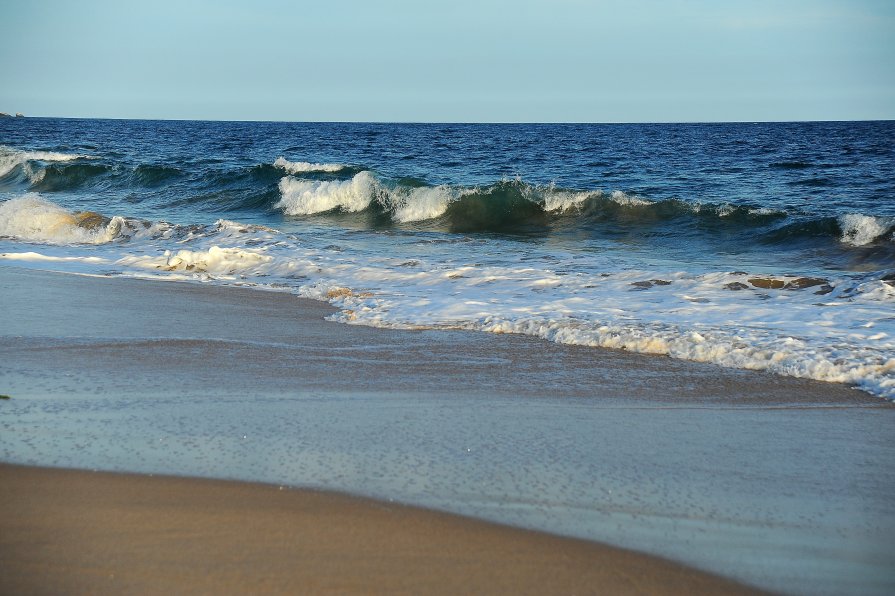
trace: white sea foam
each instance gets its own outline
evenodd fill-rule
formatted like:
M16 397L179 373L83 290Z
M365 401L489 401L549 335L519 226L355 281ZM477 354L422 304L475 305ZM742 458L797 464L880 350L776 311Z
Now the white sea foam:
M603 196L601 191L593 192L559 191L551 188L544 193L544 209L547 211L564 211L571 208L580 206L583 202L592 197L599 196Z
M52 162L62 162L80 159L91 159L88 155L41 151L27 151L19 150L5 146L0 146L0 178L4 177L14 170L17 166L23 166L27 167L31 161ZM40 180L43 174L43 170L35 170L32 168L27 173L34 183Z
M28 193L22 196L0 202L0 237L9 237L27 241L61 245L70 244L102 244L122 239L135 238L162 238L170 236L176 227L164 222L152 223L115 216L110 218L94 212L73 212L43 198L36 193Z
M0 259L28 262L76 262L94 264L108 263L108 260L100 257L80 256L61 256L47 255L31 251L26 252L10 252L0 253Z
M343 237L344 246L332 246L333 237L297 236L258 226L223 220L173 236L135 235L130 242L52 247L20 251L4 246L9 259L51 262L83 272L93 265L96 271L244 284L288 290L304 296L329 301L342 310L332 318L347 323L398 328L458 328L535 335L554 342L609 347L821 380L854 384L883 397L895 400L895 288L881 279L885 272L845 274L806 287L793 276L773 275L781 289L757 288L752 276L707 270L628 269L630 260L617 267L602 261L599 270L579 268L560 250L545 246L526 246L526 250L510 250L505 240L487 239L453 243L450 250L434 249L417 237L368 235L354 251L355 236ZM0 205L0 226L22 228L19 218L41 222L30 236L49 236L56 243L60 234L94 234L71 224L73 214L34 196ZM450 201L456 189L423 188L432 196L412 203L431 207L403 217L431 217ZM349 192L343 187L311 186L316 200ZM49 233L60 222L65 232ZM343 206L344 197L325 204ZM567 263L559 271L552 268L559 262ZM82 257L103 259L91 263Z
M347 212L361 211L368 207L380 185L369 171L362 171L346 181L326 181L304 180L288 176L281 179L279 185L281 200L273 206L281 210L288 215L306 215L330 211L337 208Z
M165 271L188 271L199 273L230 275L248 273L271 261L273 258L258 251L235 248L224 248L217 246L212 246L206 250L180 250L176 251L166 250L162 255L155 257L133 256L125 257L119 260L118 264Z
M7 236L29 241L37 241L57 244L84 243L97 244L111 241L120 234L124 222L121 217L87 225L87 217L96 214L73 213L35 194L28 194L21 197L8 200L0 203L0 236Z
M695 276L683 273L663 274L667 284L640 291L630 284L657 274L653 272L625 272L606 277L579 276L569 279L540 269L468 268L459 271L419 274L415 282L428 288L426 292L412 293L403 288L399 301L390 295L358 300L348 296L332 301L345 310L335 319L347 322L399 328L418 327L454 327L492 332L535 335L554 342L621 349L826 381L854 384L879 395L895 400L895 326L887 313L895 304L895 288L876 279L852 286L850 292L821 303L811 289L767 291L755 288L737 292L726 289L726 285L743 277L720 273Z
M653 202L646 199L617 190L607 194L602 191L579 191L559 190L551 186L543 190L544 210L549 211L565 211L572 208L577 208L590 199L596 199L600 198L607 199L619 205L628 206L640 206L653 204Z
M640 206L653 204L653 202L638 196L625 193L621 191L615 190L610 193L610 198L615 202L621 205L634 206Z
M273 165L286 171L287 173L294 174L314 172L337 172L346 168L346 166L339 164L313 163L309 162L292 162L280 157L275 160Z
M391 192L388 196L389 206L392 210L392 216L395 221L402 223L432 219L440 216L446 212L450 204L463 194L463 191L446 185L431 187L407 188Z
M842 231L841 242L855 246L862 246L870 243L890 232L895 225L895 217L877 217L858 214L847 214L839 217L838 222Z

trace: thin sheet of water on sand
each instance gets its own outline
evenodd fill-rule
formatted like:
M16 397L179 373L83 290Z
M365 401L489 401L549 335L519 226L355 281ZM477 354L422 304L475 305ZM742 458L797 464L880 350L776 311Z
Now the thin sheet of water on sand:
M0 267L4 291L0 353L3 389L15 398L0 404L0 458L11 462L255 480L325 488L434 507L511 524L608 542L655 553L761 586L793 592L887 592L895 586L891 535L895 535L894 409L889 404L846 387L613 351L559 346L531 338L460 332L400 332L324 322L329 306L275 293L197 285L80 277Z

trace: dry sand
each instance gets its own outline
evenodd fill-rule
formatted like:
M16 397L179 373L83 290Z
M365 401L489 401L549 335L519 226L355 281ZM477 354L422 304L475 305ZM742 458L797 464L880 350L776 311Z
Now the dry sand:
M288 489L267 485L178 478L114 474L0 465L0 594L197 593L580 594L742 594L755 592L732 582L661 559L603 545L495 525L456 516L329 493Z

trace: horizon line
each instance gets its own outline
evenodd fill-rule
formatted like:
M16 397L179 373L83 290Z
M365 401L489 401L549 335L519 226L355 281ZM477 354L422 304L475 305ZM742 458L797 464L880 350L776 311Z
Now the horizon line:
M10 118L4 118L0 120L45 119L88 120L154 121L161 122L208 122L261 123L316 124L396 124L415 125L438 124L463 125L605 125L664 124L768 124L858 122L894 122L895 118L867 118L845 119L836 118L822 119L790 119L772 120L752 119L730 120L702 120L605 121L498 121L400 120L319 120L239 119L197 118L176 117L172 118L143 117L87 116L49 116L43 115L31 116L25 115L15 116L6 112L0 112L9 114ZM20 111L12 114L22 114Z

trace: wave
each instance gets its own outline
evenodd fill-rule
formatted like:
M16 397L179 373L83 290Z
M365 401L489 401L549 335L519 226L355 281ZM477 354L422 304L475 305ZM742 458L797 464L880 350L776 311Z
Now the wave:
M855 214L810 218L756 205L693 202L675 198L654 200L623 191L577 190L528 184L520 180L504 180L484 186L430 185L409 178L393 182L381 179L368 169L347 178L320 180L285 175L279 182L280 198L272 207L290 216L374 212L394 224L430 224L444 226L455 232L502 232L585 228L597 226L610 231L645 229L663 227L663 233L747 233L756 239L772 243L783 243L819 237L829 238L844 247L865 247L895 241L895 217Z
M376 197L381 186L369 171L363 171L354 176L350 180L332 181L306 180L286 176L278 183L283 198L273 206L288 215L307 215L332 211L337 209L346 212L357 212L365 210Z
M46 193L90 189L105 192L111 189L127 191L134 202L146 201L162 209L190 207L207 212L279 211L290 216L305 216L368 213L367 225L377 228L400 224L462 233L479 232L534 234L581 231L598 236L624 233L698 236L710 233L722 238L736 233L744 241L776 244L825 242L855 254L882 247L873 258L874 262L887 259L895 239L895 218L859 213L814 217L768 208L758 204L703 203L676 198L652 199L631 192L559 188L554 185L534 185L515 178L476 186L445 184L433 185L414 178L385 178L368 169L333 163L290 162L281 156L273 162L248 165L217 164L191 167L164 163L143 163L133 166L113 165L84 154L21 150L0 146L0 178L26 190ZM780 162L774 166L796 169L804 162Z
M42 170L36 171L30 167L32 162L63 162L86 159L92 159L92 156L81 154L73 154L45 151L26 151L0 145L0 178L5 178L18 169L23 169L25 174L32 179L39 177Z
M57 164L49 165L30 176L32 190L46 192L73 190L90 185L98 178L114 172L114 168L105 164L87 163L75 163L71 164Z
M270 164L257 164L245 166L211 167L207 164L196 166L177 166L165 163L143 163L133 166L114 164L99 160L82 161L80 156L54 153L58 160L49 162L30 158L48 156L42 153L7 152L7 156L16 161L5 177L1 177L4 189L13 189L29 192L44 193L96 191L102 193L115 192L126 193L128 202L140 202L156 208L193 207L203 211L218 212L256 210L269 210L279 197L277 185L283 175L282 170Z
M448 251L420 251L413 246L395 246L389 235L371 234L365 249L353 250L329 244L332 239L304 237L258 225L221 219L210 225L176 226L90 212L72 212L33 193L0 203L0 236L67 247L0 252L0 259L58 265L92 273L110 273L239 284L286 291L330 302L340 309L334 320L382 327L415 328L461 328L535 335L555 342L616 348L830 381L851 383L895 400L895 334L891 315L895 297L895 270L890 266L878 271L810 277L784 273L702 270L634 269L629 264L601 263L600 270L568 264L570 270L556 270L552 252L529 247L535 259L517 259L518 245L498 239L454 243ZM463 218L467 223L495 218L491 210L505 210L529 222L538 214L558 217L533 200L532 187L511 180L481 190L446 186L402 187L403 198L438 212L446 201L447 207L438 218ZM650 209L655 203L627 195L590 193L565 209L574 211L594 203L613 204L619 209ZM350 184L372 179L367 177L338 181L303 181L338 204L349 202ZM729 210L711 208L715 219L731 216ZM862 218L853 218L857 230L868 224ZM382 208L378 198L366 209ZM491 251L483 263L482 250Z
M280 157L275 160L273 165L291 174L315 172L338 172L349 168L347 166L340 164L311 163L309 162L292 162Z
M186 175L185 171L179 168L171 166L156 164L142 164L133 169L133 181L138 185L151 188L163 186L173 181L181 179Z
M712 220L719 225L735 225L758 226L786 217L785 213L760 207L723 204L698 204L675 199L655 201L617 190L608 193L601 190L587 191L563 189L551 185L541 186L528 184L520 180L503 180L490 185L474 186L436 185L391 183L381 180L367 169L347 179L331 180L315 180L291 176L283 177L279 182L280 200L273 206L287 215L300 216L328 213L355 213L369 209L387 213L394 223L440 221L456 231L500 231L514 228L539 227L567 219L583 222L613 222L628 225L649 225L681 218Z
M846 214L839 217L837 221L841 233L840 242L854 246L864 246L883 239L889 236L888 240L895 241L895 217L877 217L860 214Z
M877 244L888 245L895 242L895 217L875 216L854 213L842 215L799 220L772 230L764 235L764 239L769 242L783 244L798 240L832 238L845 247L869 247Z
M31 193L24 196L0 202L0 237L7 237L24 241L54 244L102 244L138 236L159 237L171 229L170 224L161 223L157 224L118 216L108 217L93 211L70 211L35 194Z

